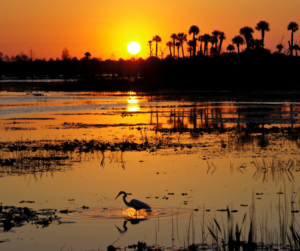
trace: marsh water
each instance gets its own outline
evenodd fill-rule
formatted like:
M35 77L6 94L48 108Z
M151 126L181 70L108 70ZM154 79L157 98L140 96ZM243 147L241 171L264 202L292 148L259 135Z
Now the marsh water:
M276 248L283 248L288 242L282 231L288 232L289 225L299 219L300 196L299 192L300 166L300 102L294 99L248 99L225 97L208 99L201 93L173 95L166 92L162 95L151 95L130 93L64 92L0 92L0 184L2 211L0 226L0 250L106 250L109 245L122 248L142 242L162 248L185 248L192 244L213 244L213 238L209 230L216 231L215 219L223 230L234 221L243 227L242 238L247 239L251 220L254 225L255 242L269 244ZM128 192L127 201L137 199L151 205L152 212L130 210L124 203L121 196L114 200L120 191ZM15 221L12 216L10 227L5 227L6 212L26 207L35 212L31 219ZM228 211L232 215L228 223Z

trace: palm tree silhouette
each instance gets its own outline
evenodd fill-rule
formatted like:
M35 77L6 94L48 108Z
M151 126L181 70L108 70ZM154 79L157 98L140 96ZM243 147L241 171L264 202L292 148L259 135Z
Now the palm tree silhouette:
M220 32L216 30L212 32L212 36L214 41L213 41L215 45L215 48L217 48L218 42L218 38L220 34Z
M191 35L192 33L193 35L193 43L194 41L193 46L193 57L195 57L196 53L196 43L197 45L196 41L195 36L198 35L198 34L200 31L198 27L194 25L192 26L191 26L188 33Z
M210 42L212 37L208 34L204 34L203 36L204 44L204 55L208 55L208 42Z
M175 58L175 40L177 39L177 35L174 33L170 36L173 40L173 54Z
M276 47L278 50L278 54L280 54L283 48L283 45L281 43L276 46Z
M156 58L157 58L158 44L158 43L162 41L160 36L157 35L153 37L153 39L151 40L156 42Z
M245 43L243 38L242 37L238 35L239 36L235 36L232 40L233 44L236 44L238 51L238 55L240 52L239 46L244 44Z
M184 57L184 54L183 43L187 41L187 34L182 33L178 33L177 38L177 40L181 43L182 53L182 57Z
M179 57L179 49L181 45L181 43L180 42L176 42L175 45L177 47L178 55L178 59Z
M224 32L220 32L219 35L220 44L219 47L219 51L218 53L220 56L222 44L223 40L227 39L226 38Z
M174 44L170 41L166 43L166 46L168 46L170 51L170 57L172 57L172 53L171 48L173 45Z
M202 45L204 41L203 35L198 37L198 41L200 42L200 46L199 53L202 54L203 54L202 49L203 46Z
M192 50L193 47L189 45L188 46L187 50L190 54L190 60L191 58L192 51L193 49Z
M149 41L148 42L149 47L150 51L150 54L149 54L151 58L152 54L152 42L154 41L151 40Z
M87 52L83 55L85 55L87 59L88 60L91 55L89 52Z
M264 48L264 41L265 31L270 31L269 25L270 24L265 21L261 21L258 23L257 24L255 28L256 30L261 31L262 41L262 48Z
M247 50L251 49L250 48L251 42L250 44L252 37L253 39L252 33L255 31L250 27L247 26L240 29L240 35L243 35L246 41L247 46Z
M235 47L231 44L230 43L227 47L227 51L230 51L231 54L235 49Z
M290 52L290 56L292 56L293 52L293 33L297 31L299 29L299 25L297 23L293 22L291 22L288 26L288 28L287 29L292 31L291 34L291 42L289 42Z
M210 53L211 57L215 55L217 51L216 49L217 48L213 46L216 44L217 44L218 40L219 39L215 36L211 36L211 38L209 42L211 42L211 44Z

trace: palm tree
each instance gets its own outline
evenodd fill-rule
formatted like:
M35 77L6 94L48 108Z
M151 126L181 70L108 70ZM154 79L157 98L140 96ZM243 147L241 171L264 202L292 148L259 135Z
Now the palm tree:
M253 39L252 33L255 31L250 27L247 26L240 29L240 35L243 35L246 41L247 46L247 50L251 49L250 48L250 42L252 37Z
M291 22L288 26L288 30L291 30L292 31L291 36L291 42L289 42L290 50L290 56L292 56L293 52L293 33L297 31L299 28L298 24L294 22Z
M158 44L158 43L162 41L160 36L157 35L153 37L153 39L151 40L156 42L156 58L157 58Z
M210 42L212 37L208 34L204 34L203 36L204 44L204 55L207 55L208 53L208 42Z
M187 41L187 34L182 33L178 33L177 36L177 40L181 43L182 53L182 57L184 57L184 54L183 43Z
M280 54L283 48L283 45L281 43L276 46L276 47L278 50L278 54Z
M174 33L170 36L173 40L173 54L175 58L175 40L177 39L177 35Z
M204 41L203 36L204 35L200 36L199 35L198 40L200 43L199 53L202 55L203 51L202 53L202 45Z
M214 39L215 48L217 48L218 42L218 38L220 34L220 32L216 30L212 32L212 36Z
M166 43L166 46L168 46L170 51L170 57L172 57L172 53L171 48L173 45L174 44L170 41Z
M188 46L187 50L190 54L190 60L191 58L192 50L193 50L191 46Z
M227 39L226 38L224 32L220 32L219 35L220 43L219 47L219 51L218 54L220 55L222 44L223 40Z
M210 53L211 57L215 55L217 51L215 46L214 48L214 44L218 44L217 43L218 40L216 36L211 36L211 38L209 42L211 42L211 44Z
M176 42L175 45L177 47L178 53L178 59L179 57L179 49L181 45L181 43L180 42Z
M193 48L193 57L195 57L196 53L196 43L197 45L196 41L195 36L198 35L198 34L200 31L198 27L194 25L192 26L191 26L188 33L191 35L192 33L193 35L193 43L194 41Z
M83 55L85 55L87 59L88 60L91 55L89 52L87 52Z
M231 54L235 49L234 45L230 44L227 46L227 51L230 51Z
M255 29L259 31L261 31L262 41L262 48L264 48L264 41L265 31L269 31L270 30L269 25L270 24L265 21L261 21L256 25Z
M187 44L188 44L188 52L190 52L190 60L191 58L191 54L193 51L194 45L194 41L193 40L189 40Z
M238 35L239 36L235 36L232 40L233 44L236 44L238 51L238 55L240 53L239 46L244 44L245 43L243 38L242 37Z
M148 42L149 47L150 51L150 54L149 54L151 58L152 54L152 42L154 41L151 40L149 41Z

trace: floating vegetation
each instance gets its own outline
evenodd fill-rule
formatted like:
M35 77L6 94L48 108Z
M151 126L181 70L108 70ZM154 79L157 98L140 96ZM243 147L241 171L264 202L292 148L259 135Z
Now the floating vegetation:
M61 223L60 219L62 218L56 215L57 209L41 209L37 211L31 209L27 207L5 206L4 207L1 203L0 208L0 229L0 233L9 231L16 227L21 227L26 224L30 223L38 228L40 226L43 228L47 227L54 222Z

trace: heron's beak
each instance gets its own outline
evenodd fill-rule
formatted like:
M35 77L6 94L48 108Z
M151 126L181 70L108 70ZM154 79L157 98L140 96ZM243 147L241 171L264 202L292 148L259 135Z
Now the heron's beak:
M115 199L116 200L119 196L121 194L118 194Z

